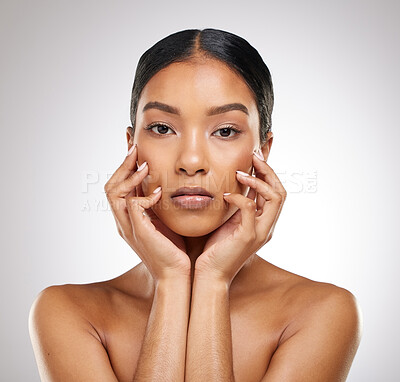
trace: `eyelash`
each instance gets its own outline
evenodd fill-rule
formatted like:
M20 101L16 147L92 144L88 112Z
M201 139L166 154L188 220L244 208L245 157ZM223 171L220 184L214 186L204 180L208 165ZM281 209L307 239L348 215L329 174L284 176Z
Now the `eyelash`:
M149 130L152 132L157 135L161 136L166 135L170 135L168 134L162 134L156 133L153 131L152 130L152 128L159 126L167 127L168 128L172 130L169 126L163 123L153 123L144 128L146 129L144 130ZM215 130L218 131L225 129L229 129L235 132L235 135L234 135L230 137L221 137L227 139L231 139L236 136L242 133L242 131L238 129L233 127L232 125L227 125L222 128Z

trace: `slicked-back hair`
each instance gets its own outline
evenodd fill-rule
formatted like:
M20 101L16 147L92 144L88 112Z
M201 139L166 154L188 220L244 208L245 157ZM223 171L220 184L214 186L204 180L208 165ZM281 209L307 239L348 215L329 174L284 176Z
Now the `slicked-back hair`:
M187 62L198 56L202 56L219 60L226 64L243 78L252 92L258 109L260 126L259 132L261 145L265 143L267 134L271 129L272 122L271 117L274 101L273 87L270 72L257 50L253 47L243 38L229 32L216 29L208 28L203 30L195 29L183 30L172 34L160 40L145 52L140 58L137 66L133 85L130 112L131 123L134 131L138 102L143 89L149 80L158 72L172 63Z

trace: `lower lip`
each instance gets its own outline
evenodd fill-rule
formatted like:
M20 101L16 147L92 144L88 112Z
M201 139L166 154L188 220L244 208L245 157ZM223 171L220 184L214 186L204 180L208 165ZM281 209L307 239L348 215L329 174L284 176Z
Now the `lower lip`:
M180 196L172 197L172 202L173 200L174 204L182 208L193 209L197 209L204 208L209 205L212 201L213 199L210 197L202 195L182 195Z

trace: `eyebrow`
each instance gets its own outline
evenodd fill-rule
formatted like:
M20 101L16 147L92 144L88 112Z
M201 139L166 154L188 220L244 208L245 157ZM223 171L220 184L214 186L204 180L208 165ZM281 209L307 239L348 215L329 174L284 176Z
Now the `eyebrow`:
M211 116L224 113L230 111L236 110L241 111L248 115L250 115L246 106L240 103L232 103L219 106L214 106L208 109L207 116ZM181 115L180 109L157 101L147 103L143 108L142 111L143 112L150 109L157 109L172 114Z

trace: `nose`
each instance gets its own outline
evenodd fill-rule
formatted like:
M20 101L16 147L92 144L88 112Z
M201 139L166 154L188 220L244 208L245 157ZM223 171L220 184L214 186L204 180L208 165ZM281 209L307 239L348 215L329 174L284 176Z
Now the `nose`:
M190 176L196 175L198 173L206 174L209 170L208 153L207 145L205 141L204 132L199 129L198 131L194 131L182 137L178 151L178 157L176 163L176 171L179 175L184 173Z

